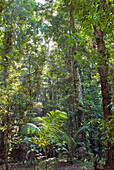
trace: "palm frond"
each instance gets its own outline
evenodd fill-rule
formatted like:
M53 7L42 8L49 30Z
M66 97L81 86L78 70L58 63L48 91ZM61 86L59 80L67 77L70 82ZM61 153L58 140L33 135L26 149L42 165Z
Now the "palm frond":
M86 125L78 129L74 135L73 136L74 139L76 139L77 135L84 130L88 128L87 127Z
M39 129L35 124L31 123L26 123L28 124L24 125L20 132L21 136L22 135L34 134L38 135L40 131L40 127Z

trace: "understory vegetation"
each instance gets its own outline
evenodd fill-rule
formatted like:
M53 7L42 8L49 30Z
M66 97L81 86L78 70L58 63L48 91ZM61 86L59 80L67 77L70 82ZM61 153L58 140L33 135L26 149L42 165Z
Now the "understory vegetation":
M0 19L1 23L0 30L0 170L37 169L41 170L45 169L56 170L62 169L81 170L81 169L96 170L102 169L107 170L113 170L114 164L114 108L113 104L114 98L114 80L113 37L113 0L107 0L45 0L44 3L33 0L1 0L0 9Z

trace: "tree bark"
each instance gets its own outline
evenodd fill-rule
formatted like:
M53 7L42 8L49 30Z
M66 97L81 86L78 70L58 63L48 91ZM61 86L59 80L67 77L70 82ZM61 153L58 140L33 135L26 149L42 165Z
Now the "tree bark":
M6 167L6 170L9 170L8 163L8 155L9 147L8 147L9 145L8 141L9 125L9 107L8 105L5 109L7 113L6 115L6 119L4 121L4 114L2 117L2 126L6 126L8 128L5 131L1 132L1 144L0 149L1 147L0 152L0 159L3 159ZM7 85L8 73L8 67L9 63L8 56L10 53L10 51L12 47L12 26L6 29L8 30L5 31L4 38L4 54L3 58L4 62L3 78L4 84L4 88L7 89ZM8 99L7 102L9 102Z
M103 105L104 118L106 121L110 119L108 117L110 114L110 106L109 108L110 101L110 97L109 93L107 77L108 73L108 54L106 52L105 43L103 37L104 39L103 30L102 32L99 28L99 26L93 26L95 35L96 36L96 40L98 53L99 62L98 63L98 69L100 77L101 86L102 98L102 107ZM112 168L113 156L113 152L112 147L110 142L108 140L107 151L107 165L111 168Z
M108 85L107 79L108 71L108 54L106 54L105 43L103 39L103 31L100 30L96 27L98 26L93 26L94 28L94 30L96 38L97 47L99 60L98 65L98 69L100 77L101 85L102 98L103 108L104 114L104 118L107 119L107 118L110 114L110 108L108 106L110 103L110 99Z
M4 162L2 161L5 161L5 139L4 141L5 137L5 132L0 131L0 164L1 166ZM2 126L4 126L4 122L2 120Z

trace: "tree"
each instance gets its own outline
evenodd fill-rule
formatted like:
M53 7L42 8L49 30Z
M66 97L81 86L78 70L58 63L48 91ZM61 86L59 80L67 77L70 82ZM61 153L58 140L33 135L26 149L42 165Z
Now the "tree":
M0 123L1 129L0 134L1 132L1 137L0 150L1 148L0 157L0 162L5 161L6 167L8 170L8 158L9 148L12 141L17 137L17 133L19 129L23 123L29 120L29 113L28 116L28 120L25 121L26 111L30 112L33 106L33 98L35 98L34 92L39 84L40 77L42 72L43 64L45 60L45 46L38 46L41 41L41 36L39 39L38 33L38 29L39 29L38 25L40 21L37 18L36 3L32 1L26 3L19 1L10 1L13 3L6 2L5 8L3 2L2 18L1 45L1 52L0 63L1 71L0 69L1 77L1 87L0 91L1 99L0 103L1 107ZM37 56L39 51L39 57L42 53L42 60ZM33 90L32 88L34 83L35 85ZM34 21L37 21L35 26ZM34 6L34 11L33 9Z
M108 85L108 80L109 58L110 58L108 50L110 49L106 48L106 43L104 39L105 38L106 38L106 41L109 39L105 37L107 37L109 37L112 33L112 29L111 31L112 25L112 17L110 17L112 12L112 2L110 1L100 1L98 2L94 1L90 1L88 4L88 1L84 1L82 4L82 1L73 1L72 4L72 9L74 13L74 16L76 16L78 21L79 21L82 26L87 28L89 33L89 29L93 27L90 26L93 26L96 42L96 46L98 53L97 62L97 66L100 77L101 86L102 98L102 102L104 115L104 119L108 119L108 117L111 113L109 105L110 105L110 97ZM112 151L109 146L107 146L108 156L107 154L107 158L108 166L109 164L112 169L113 164L112 166L113 159L112 156ZM71 1L68 2L71 3Z
M99 72L102 96L102 102L104 115L104 119L108 120L108 116L111 114L110 105L110 101L111 101L109 92L108 77L108 71L110 67L108 63L111 58L110 57L109 46L107 45L109 41L109 38L112 33L112 16L111 18L112 10L112 1L100 1L98 2L94 1L90 1L89 3L85 0L84 2L80 1L61 1L63 6L61 11L63 12L63 9L67 9L68 7L69 13L69 21L71 29L71 31L73 26L73 31L77 30L74 26L75 22L82 33L83 32L84 36L85 34L87 38L90 37L89 39L90 43L92 40L93 47L88 54L88 55L92 55L91 50L96 53L92 56L96 57L96 62L91 56L91 61L97 65L98 72ZM107 159L109 163L107 164L111 164L110 166L112 166L112 151L111 151L110 147L107 146L108 154ZM47 17L49 22L53 25L54 20L53 19L54 17L49 13L48 17ZM63 27L60 26L61 34L59 30L59 32L61 40L64 40L61 38L63 33L64 35ZM59 11L60 5L58 2L59 5L55 5L57 10ZM77 53L76 49L75 48L73 55L75 55L75 53ZM84 44L84 39L80 42L81 46L83 41ZM67 34L69 30L67 28L66 33ZM70 40L69 45L71 45L72 42ZM65 48L65 44L61 43ZM73 84L77 86L77 82ZM55 15L56 20L57 19L57 15ZM68 49L68 42L67 44L67 51ZM87 50L83 52L87 53ZM78 60L79 62L83 60ZM71 47L70 50L73 47L69 46ZM74 41L73 44L75 44ZM53 8L54 10L54 5ZM66 14L65 12L64 15ZM48 18L50 17L51 19Z
M113 140L111 140L113 134L112 131L112 123L113 119L112 112L113 107L112 106L113 99L112 95L113 91L112 86L113 81L112 72L113 63L112 58L112 10L113 6L111 0L87 1L63 0L53 1L47 0L45 4L43 5L32 0L27 1L23 0L11 1L6 1L2 0L0 20L2 21L0 46L1 44L0 69L0 73L1 85L0 89L1 95L1 109L0 122L1 146L0 159L4 160L6 165L6 169L8 169L8 157L10 144L16 139L21 138L21 137L18 133L22 126L29 122L28 126L31 125L33 117L41 116L45 117L45 113L52 111L59 110L67 112L68 118L63 127L66 134L67 141L73 143L72 148L69 144L69 151L75 150L74 154L77 154L85 146L87 150L94 158L94 169L96 169L99 160L106 151L107 165L111 169L113 166L112 150ZM76 134L78 130L80 133L77 141ZM49 137L45 139L47 140L54 135L51 132ZM85 124L89 124L88 129L85 128ZM83 151L83 159L86 152L87 151ZM35 132L38 127L34 126L32 130L36 127ZM109 132L106 130L109 125ZM81 143L81 146L77 144L77 142ZM42 140L42 135L39 140ZM73 154L70 155L73 159Z

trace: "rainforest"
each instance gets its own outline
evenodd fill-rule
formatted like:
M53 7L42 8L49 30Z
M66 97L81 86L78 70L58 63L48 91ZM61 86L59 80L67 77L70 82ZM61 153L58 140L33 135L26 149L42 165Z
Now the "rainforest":
M1 0L0 7L0 99L0 170L91 170L113 170L114 166L114 99L114 86L113 29L113 0L47 0L43 1L27 0Z

